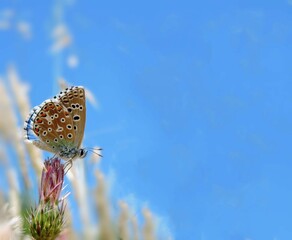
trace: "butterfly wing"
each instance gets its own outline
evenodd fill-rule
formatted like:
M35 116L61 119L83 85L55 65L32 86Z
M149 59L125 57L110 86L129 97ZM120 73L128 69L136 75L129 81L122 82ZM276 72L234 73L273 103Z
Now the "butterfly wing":
M36 136L40 139L43 144L41 145L37 142L33 143L37 146L44 149L43 143L47 145L51 152L58 153L62 150L62 147L66 146L70 147L74 147L75 132L73 129L73 124L72 119L70 114L64 106L60 103L50 100L43 103L38 111L36 111L34 116L32 120L33 124L32 129Z
M55 97L61 104L65 106L67 110L70 114L72 118L73 128L75 135L74 145L78 148L79 148L81 144L83 139L86 120L86 106L85 91L83 87L79 86L78 87L74 87L68 88L61 92L60 93L59 95Z
M40 149L43 150L50 152L55 153L55 151L50 145L46 144L39 140L35 140L31 141L33 144L34 145Z

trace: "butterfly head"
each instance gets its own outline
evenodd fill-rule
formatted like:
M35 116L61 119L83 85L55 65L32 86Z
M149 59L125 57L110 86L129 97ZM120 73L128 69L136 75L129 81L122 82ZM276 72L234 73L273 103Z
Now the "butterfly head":
M62 146L60 149L60 151L58 153L59 156L64 159L67 160L71 161L77 158L85 158L86 156L88 151L83 148L79 148L75 147L72 148L67 146Z
M78 151L78 157L81 158L85 158L88 152L88 151L83 148L80 148Z

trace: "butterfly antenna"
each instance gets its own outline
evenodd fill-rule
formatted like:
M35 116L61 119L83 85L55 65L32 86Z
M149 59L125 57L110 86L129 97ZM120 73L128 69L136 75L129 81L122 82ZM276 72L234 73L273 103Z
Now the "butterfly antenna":
M104 149L100 148L87 148L87 150L95 154L100 157L103 157L101 153L100 152Z

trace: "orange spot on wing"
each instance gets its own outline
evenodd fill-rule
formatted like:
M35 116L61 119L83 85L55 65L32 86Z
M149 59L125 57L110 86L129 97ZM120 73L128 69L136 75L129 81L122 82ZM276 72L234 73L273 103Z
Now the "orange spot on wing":
M42 120L38 118L39 119L36 119L37 124L38 123L42 123L43 121Z

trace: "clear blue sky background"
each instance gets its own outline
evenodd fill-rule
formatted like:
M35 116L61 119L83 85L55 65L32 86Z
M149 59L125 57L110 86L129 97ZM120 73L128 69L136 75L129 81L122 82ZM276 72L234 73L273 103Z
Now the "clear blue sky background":
M17 1L0 1L1 9L10 8L15 11L11 29L0 31L0 71L4 74L8 63L14 63L23 79L30 83L32 104L37 105L57 92L56 78L60 75L73 84L85 86L93 92L100 104L97 110L89 105L85 146L99 145L104 148L104 156L101 165L105 172L114 171L117 187L113 194L119 198L131 193L141 201L146 201L153 211L164 218L176 240L292 240L292 154L291 150L292 118L292 1L217 1L213 0L201 1L128 1L65 1L60 5L53 1ZM53 43L51 31L60 20L67 25L73 37L73 43L59 54L52 54L49 49ZM25 40L12 26L19 20L31 23L32 38ZM79 57L79 65L74 69L67 67L66 60L71 53ZM55 16L56 6L63 8L62 19Z

